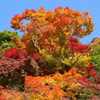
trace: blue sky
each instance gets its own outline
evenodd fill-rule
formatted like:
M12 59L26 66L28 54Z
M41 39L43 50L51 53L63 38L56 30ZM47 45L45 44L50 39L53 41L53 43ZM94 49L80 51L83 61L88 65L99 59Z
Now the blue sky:
M63 7L68 7L74 10L76 10L82 12L86 11L86 10L90 11L90 14L89 15L93 17L93 21L95 26L94 28L95 28L94 32L93 32L88 36L87 36L82 39L81 38L82 43L89 43L92 39L92 38L96 37L100 37L99 33L100 25L100 0L0 0L0 32L4 31L5 29L14 31L15 30L9 27L11 26L10 22L12 18L15 14L20 14L24 12L26 8L27 9L33 9L37 10L41 7L44 7L48 12L48 10L52 10L53 11L56 7L60 6ZM20 35L24 34L19 32L18 34Z

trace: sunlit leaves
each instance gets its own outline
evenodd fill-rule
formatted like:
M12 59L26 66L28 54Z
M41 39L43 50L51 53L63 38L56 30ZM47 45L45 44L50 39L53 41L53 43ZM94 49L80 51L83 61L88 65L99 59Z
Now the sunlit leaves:
M25 46L25 50L29 53L28 54L36 53L40 53L41 51L42 56L44 56L43 52L45 49L47 59L49 59L51 57L52 60L55 59L55 63L59 62L58 63L57 65L50 64L53 62L47 61L45 59L45 62L49 65L55 66L54 69L68 70L74 65L75 67L75 64L78 60L78 63L76 65L80 66L84 61L84 60L81 61L82 60L79 61L80 57L76 56L78 53L82 53L80 55L83 53L89 53L90 51L89 47L85 45L80 44L78 40L74 37L79 37L81 38L85 36L90 34L93 30L93 25L91 16L87 15L90 13L88 11L81 13L77 11L71 9L67 7L66 8L58 7L53 11L46 11L43 7L38 10L39 11L32 10L34 9L30 10L26 9L25 12L20 15L18 15L18 14L13 17L11 22L12 26L11 27L15 29L19 29L21 32L25 32L22 39L24 41L19 43ZM69 60L69 58L75 59L71 61L70 62L70 66L69 65L64 59ZM86 65L82 65L84 66L88 65L88 62L85 61ZM89 59L86 55L86 57L82 59ZM27 20L27 23L25 23L25 20ZM16 43L16 46L20 45ZM66 68L66 65L70 67ZM52 58L51 56L52 54ZM76 62L75 60L76 58Z
M59 99L57 100L62 99L63 95L64 96L71 98L75 98L75 94L76 95L78 94L71 91L73 90L73 91L77 90L77 89L80 85L80 84L75 82L75 80L76 80L82 77L80 74L76 73L77 68L76 70L76 68L72 68L69 72L65 72L63 75L58 72L57 72L52 76L46 76L42 77L38 76L37 77L27 76L25 78L25 87L27 90L27 92L31 92L39 95L48 98L48 100L52 98L53 99L54 99L58 98ZM37 98L39 98L38 96ZM60 95L57 95L58 94Z

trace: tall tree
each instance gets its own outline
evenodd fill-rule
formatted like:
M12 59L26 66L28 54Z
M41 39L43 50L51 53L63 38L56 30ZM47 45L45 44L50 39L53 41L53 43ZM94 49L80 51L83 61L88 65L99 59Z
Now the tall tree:
M11 22L12 26L11 27L17 30L17 29L21 31L21 32L25 32L25 33L22 38L25 45L26 51L28 51L29 54L36 53L42 54L42 56L44 56L48 59L45 59L45 61L49 67L53 68L55 70L66 70L68 71L72 66L79 67L86 67L88 66L90 61L89 52L90 51L88 47L88 46L80 44L77 38L82 38L85 36L89 35L94 29L94 25L92 21L92 17L88 15L90 13L87 11L81 13L78 11L73 10L67 7L63 9L62 7L59 7L54 10L54 12L52 11L46 11L43 7L36 11L34 9L30 10L26 9L21 15L18 15L18 14L13 17Z

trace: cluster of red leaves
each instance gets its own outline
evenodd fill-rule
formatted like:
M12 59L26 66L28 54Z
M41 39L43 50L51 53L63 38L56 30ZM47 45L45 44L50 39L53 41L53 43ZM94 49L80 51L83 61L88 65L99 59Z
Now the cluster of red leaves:
M90 83L89 79L88 79L84 76L81 78L80 79L81 81L87 84L88 83Z
M16 49L16 48L13 47L8 50L6 50L5 54L4 52L4 56L6 56L10 58L19 58L25 55L24 54L22 51Z
M39 54L33 54L33 57L37 59L41 58L42 56Z
M25 56L24 52L23 52L20 50L14 49L16 48L12 48L8 50L4 53L4 54L1 60L0 61L0 79L2 79L2 81L0 81L0 85L1 84L4 86L8 84L10 83L8 82L12 82L12 83L16 80L18 81L22 79L23 78L28 74L29 75L33 75L37 73L37 69L39 68L37 63L34 59L33 56L29 55L31 56ZM37 57L36 54L35 57Z
M83 72L84 72L88 75L86 76L96 76L98 73L99 72L93 69L94 67L95 69L95 66L91 64L86 68L83 68L79 70Z
M72 51L72 53L89 53L90 52L90 48L86 45L79 44L79 40L76 38L68 38L66 41L68 42L68 46Z
M3 57L1 62L0 63L0 76L3 75L7 75L8 77L8 73L10 73L14 71L16 69L20 69L21 65L24 65L24 62L28 60L28 58L18 59L18 60L7 58L9 57Z
M16 49L17 48L12 47L11 49L7 50L5 51L7 52L4 52L3 56L0 62L0 75L3 75L1 74L6 75L11 72L12 72L16 69L20 69L20 66L25 64L23 63L29 59L29 57L25 57L24 54L25 53L21 51Z
M87 68L87 72L89 75L96 76L97 75L98 71L94 70L95 69L92 69L96 67L93 65L89 65Z
M94 77L99 77L97 76L98 71L97 71L92 68L95 68L95 66L91 64L87 68L83 68L79 70L79 71L84 73L82 78L80 78L80 80L79 80L81 83L82 84L82 87L87 87L87 85L91 84L91 87L94 87L94 86L92 86L94 84L93 78L94 80L99 80L97 78L96 79ZM98 83L98 81L95 81L96 83ZM100 80L99 83L100 83ZM85 73L84 72L85 72ZM93 81L93 82L92 81Z

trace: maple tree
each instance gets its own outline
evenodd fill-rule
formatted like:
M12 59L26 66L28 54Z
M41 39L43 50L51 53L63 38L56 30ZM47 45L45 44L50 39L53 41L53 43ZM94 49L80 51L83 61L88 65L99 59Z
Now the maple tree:
M85 45L82 45L77 38L77 37L81 38L90 34L94 29L94 25L92 21L92 17L88 15L89 13L90 12L86 11L82 13L79 12L71 9L67 7L63 9L62 7L55 8L54 12L52 11L47 11L42 7L37 11L33 10L35 9L30 10L26 9L21 15L16 14L12 19L11 22L12 26L11 27L17 30L17 29L24 33L22 38L23 42L22 44L25 46L25 50L30 54L34 53L39 54L47 58L45 61L47 65L45 66L54 67L51 69L63 71L65 70L67 71L73 66L78 67L81 65L83 65L85 67L89 65L90 58L88 54L90 51L89 47ZM16 43L16 45L20 45L18 44Z

